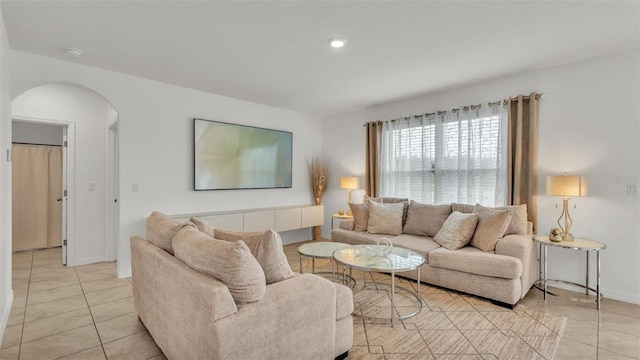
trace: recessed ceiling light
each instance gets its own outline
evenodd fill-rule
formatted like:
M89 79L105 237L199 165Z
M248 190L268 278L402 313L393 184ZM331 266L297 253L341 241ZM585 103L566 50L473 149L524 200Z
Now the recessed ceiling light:
M340 48L345 46L347 41L345 40L347 39L339 38L333 38L329 40L329 42L330 46L334 48Z
M75 48L65 48L66 52L77 58L79 58L81 55L82 57L83 51L82 50Z

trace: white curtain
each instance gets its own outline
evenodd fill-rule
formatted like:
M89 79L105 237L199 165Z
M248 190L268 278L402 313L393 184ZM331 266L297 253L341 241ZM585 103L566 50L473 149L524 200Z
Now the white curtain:
M507 108L503 102L469 106L459 109L396 119L383 123L381 146L381 195L405 197L424 203L441 204L456 202L473 204L478 203L488 206L506 205L507 201Z

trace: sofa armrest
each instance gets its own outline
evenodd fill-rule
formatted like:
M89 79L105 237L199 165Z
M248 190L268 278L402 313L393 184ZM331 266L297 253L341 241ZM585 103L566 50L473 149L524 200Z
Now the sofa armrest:
M339 226L340 229L349 230L347 231L352 231L355 229L355 225L354 220L348 219L346 220L344 220L340 221Z
M497 254L511 256L519 259L522 263L522 275L521 279L522 287L522 297L524 297L535 281L537 276L537 272L536 253L533 241L531 235L513 235L508 235L499 240L496 246L495 253Z
M157 310L161 306L167 307L163 311L163 318L167 318L167 311L173 312L177 309L185 309L185 307L195 307L200 312L199 316L206 315L212 321L228 316L236 312L237 308L227 286L211 276L199 272L189 267L178 259L139 236L133 236L131 240L132 268L132 279L135 307L144 322L146 313ZM164 294L181 294L184 296L168 297ZM162 297L164 301L159 301Z
M336 316L336 288L332 282L313 274L301 274L286 280L268 285L265 296L259 301L238 306L238 312L232 316L224 318L212 323L210 340L217 343L213 346L219 352L210 358L236 359L333 359L335 350Z

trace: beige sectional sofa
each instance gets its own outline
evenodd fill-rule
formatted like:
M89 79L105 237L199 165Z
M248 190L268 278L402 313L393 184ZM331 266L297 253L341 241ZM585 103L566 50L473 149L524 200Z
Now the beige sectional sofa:
M351 289L311 274L294 274L286 261L279 236L273 231L261 233L237 233L189 223L181 224L155 211L147 220L147 239L137 235L131 238L132 274L134 304L140 319L168 359L329 359L346 357L353 342L353 301Z
M351 204L354 220L341 221L339 228L332 230L331 237L332 241L354 244L375 244L382 238L387 238L396 246L406 248L422 254L426 260L420 271L421 281L490 299L503 305L514 305L527 294L537 277L536 252L532 239L532 224L527 221L526 205L513 206L500 208L485 208L479 205L458 204L444 205L425 205L406 199L390 198L368 199L362 204ZM477 217L478 221L470 227L472 241L458 249L450 249L449 243L442 237L451 235L446 230L455 217ZM378 212L381 203L389 207L394 206L401 219L401 224L379 226L395 216ZM491 231L490 224L496 229L496 219L495 215L501 215L506 224L502 223L498 231L503 233L497 235ZM416 273L412 271L400 274L409 278L416 279ZM366 210L376 210L369 215ZM487 212L492 216L484 216Z

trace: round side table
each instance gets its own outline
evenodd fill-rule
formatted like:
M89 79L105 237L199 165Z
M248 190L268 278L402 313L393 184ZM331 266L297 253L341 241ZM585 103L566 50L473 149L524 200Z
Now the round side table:
M548 236L535 236L534 241L539 244L540 250L540 256L538 261L539 265L539 278L536 282L536 287L542 291L544 300L546 301L547 289L547 283L562 283L584 288L587 296L591 290L596 297L597 310L601 308L601 300L605 298L600 291L600 277L601 267L600 252L606 248L605 244L600 242L578 238L571 242L562 241L556 242L549 240ZM581 250L586 252L586 275L585 284L583 284L567 281L547 278L547 249L549 246L563 248L573 250ZM589 284L589 251L596 251L596 288L591 288Z
M349 246L350 244L338 242L324 241L314 241L302 245L297 248L299 256L300 273L303 273L302 260L303 257L310 258L312 262L312 274L323 275L331 274L331 280L335 282L336 276L336 265L333 258L333 252L338 249ZM328 259L331 263L332 270L330 273L326 272L315 272L315 259ZM344 284L350 286L352 289L355 285L355 280L350 275L342 274L342 279Z

